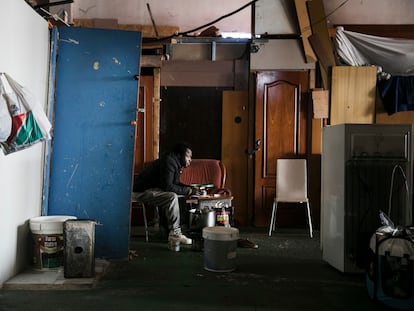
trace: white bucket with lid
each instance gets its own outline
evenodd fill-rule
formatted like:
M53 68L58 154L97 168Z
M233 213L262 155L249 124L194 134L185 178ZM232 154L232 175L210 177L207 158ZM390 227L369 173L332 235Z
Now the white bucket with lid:
M231 227L216 226L214 227L205 227L202 231L202 235L204 239L204 269L216 272L230 272L235 270L235 263L237 255L237 241L239 238L239 229Z
M40 269L44 269L57 268L63 265L63 249L64 245L63 236L63 223L67 220L77 218L74 216L57 215L55 216L42 216L31 218L29 224L33 239L33 263L35 268Z

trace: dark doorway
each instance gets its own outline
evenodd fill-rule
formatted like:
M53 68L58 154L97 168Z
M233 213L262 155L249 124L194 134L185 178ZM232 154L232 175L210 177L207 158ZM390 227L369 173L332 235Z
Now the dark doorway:
M210 158L221 159L222 109L222 92L232 88L204 87L165 87L161 88L160 121L160 154L169 151L177 141L183 141L188 143L192 146L194 158Z

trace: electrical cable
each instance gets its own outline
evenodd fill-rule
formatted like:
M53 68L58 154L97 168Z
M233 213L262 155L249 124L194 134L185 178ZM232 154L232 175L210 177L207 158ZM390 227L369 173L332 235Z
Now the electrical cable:
M391 218L392 197L392 193L394 180L395 171L398 167L399 168L403 176L406 192L407 197L409 196L409 192L406 175L405 174L403 168L398 164L396 164L393 168L392 174L391 177L391 181L389 197L389 203L388 214L386 215Z
M37 9L45 7L56 6L65 4L69 4L74 2L74 0L62 0L64 1L50 2L42 4L40 4L32 6L33 8L33 9L37 10Z
M177 36L184 35L188 34L212 25L215 23L233 15L241 11L247 7L252 5L253 4L259 0L254 0L250 2L235 10L216 19L215 20L203 25L193 29L183 32L178 32L173 34L173 35L161 38L156 41L167 40Z

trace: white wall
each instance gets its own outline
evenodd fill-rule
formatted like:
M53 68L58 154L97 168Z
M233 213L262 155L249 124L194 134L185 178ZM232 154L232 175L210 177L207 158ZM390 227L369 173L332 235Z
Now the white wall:
M28 219L40 215L41 205L43 170L43 156L44 142L22 151L5 156L0 150L0 285L19 272L30 262L29 253L29 232ZM46 108L47 96L49 53L49 33L46 21L33 11L24 0L1 0L0 5L0 72L6 72L20 84L28 87L35 95Z
M213 21L223 16L240 8L250 2L245 0L234 0L230 1L220 0L176 0L172 1L162 0L133 1L129 0L75 0L72 6L71 17L78 19L88 19L99 18L118 19L118 24L129 24L152 25L151 19L147 7L147 3L149 4L156 26L179 26L181 32L188 31ZM220 31L233 32L251 32L251 13L250 6L234 15L214 24Z
M326 15L328 15L327 20L328 25L333 27L334 25L343 24L412 24L413 22L414 1L410 0L350 0L342 6L340 6L345 0L323 0Z
M296 70L315 69L315 63L306 63L304 54L300 40L292 39L282 39L280 40L270 40L264 43L260 43L260 40L256 43L259 48L258 53L251 53L250 70L270 70L279 69Z
M100 18L113 18L118 19L118 23L125 24L134 24L151 25L151 19L146 4L150 6L156 25L180 26L180 31L186 31L197 27L214 20L241 7L250 2L246 0L234 0L230 1L216 0L205 1L201 0L176 0L172 1L160 0L149 0L145 1L131 0L75 0L70 7L70 14L72 18L83 18L87 19ZM343 24L411 24L414 7L414 0L323 0L328 25ZM292 0L259 0L256 4L257 9L256 13L259 25L256 33L262 33L266 31L270 33L291 33L295 26L284 22L291 16ZM215 24L222 31L230 31L251 32L251 12L250 7L238 13ZM269 17L275 20L268 21ZM61 8L56 6L55 10ZM271 29L266 29L267 25ZM273 17L274 13L278 15Z

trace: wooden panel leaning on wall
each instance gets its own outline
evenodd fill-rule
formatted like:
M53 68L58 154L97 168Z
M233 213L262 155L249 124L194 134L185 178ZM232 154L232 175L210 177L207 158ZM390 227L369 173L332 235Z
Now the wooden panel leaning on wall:
M345 66L334 66L332 69L330 125L345 123L364 123L371 124L375 122L375 107L376 85L376 67L372 66L357 67Z

